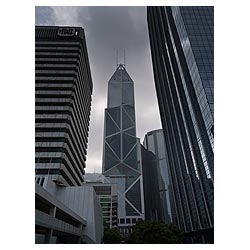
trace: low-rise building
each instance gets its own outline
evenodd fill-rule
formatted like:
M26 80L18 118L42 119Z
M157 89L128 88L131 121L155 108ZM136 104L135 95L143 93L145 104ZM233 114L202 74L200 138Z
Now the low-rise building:
M117 184L105 183L104 182L104 176L100 174L95 173L91 174L92 173L86 173L85 180L85 186L92 186L94 189L99 200L102 209L103 223L104 228L117 228L118 221L117 214L118 201L117 188Z
M36 198L35 202L36 208L35 228L36 232L36 243L70 243L74 244L81 243L101 243L103 235L102 210L99 202L93 187L86 185L75 187L61 187L57 185L48 177L42 177L42 179L36 176Z

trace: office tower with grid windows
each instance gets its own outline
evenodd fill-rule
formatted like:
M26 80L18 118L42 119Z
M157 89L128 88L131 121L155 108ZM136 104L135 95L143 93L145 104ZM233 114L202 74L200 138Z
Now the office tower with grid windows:
M102 171L106 181L110 183L116 183L118 190L118 227L123 234L128 233L131 229L131 227L136 221L144 219L144 210L143 187L141 160L140 140L136 136L136 123L135 116L134 93L134 85L133 81L126 70L125 65L119 64L117 67L108 84L108 95L107 108L105 109L104 136L103 159L103 167Z
M35 124L36 128L35 132L35 155L36 177L44 180L44 176L48 176L59 185L66 186L78 186L82 185L86 158L90 115L92 89L93 88L84 31L81 27L36 26L35 33Z
M170 187L169 172L169 168L167 164L167 158L165 142L162 128L157 130L151 131L146 134L143 143L144 147L149 151L150 151L154 154L156 158L158 171L157 170L158 176L157 181L158 179L159 193L161 202L162 219L166 224L170 224L172 222L171 215L171 208L170 203L171 205L170 196Z
M202 242L213 242L214 208L214 117L214 97L213 93L214 85L213 67L214 35L213 25L214 19L213 7L194 7L190 6L182 7L159 7L147 7L147 16L154 75L156 89L162 124L165 138L168 163L170 171L170 180L173 192L172 216L175 224L185 232L202 232L197 238Z

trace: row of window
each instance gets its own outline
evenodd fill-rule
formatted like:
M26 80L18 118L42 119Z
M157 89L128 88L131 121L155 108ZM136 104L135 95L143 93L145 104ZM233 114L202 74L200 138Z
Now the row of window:
M122 234L127 234L132 232L132 228L128 227L130 228L126 227L124 228L119 228L119 232Z
M140 218L119 218L118 220L119 224L132 224L130 223L134 224L138 221L142 221L142 219Z
M35 177L35 179L36 183L43 187L44 182L45 178L46 177Z
M94 186L94 189L97 195L111 195L111 186ZM108 199L109 201L111 200L109 199Z

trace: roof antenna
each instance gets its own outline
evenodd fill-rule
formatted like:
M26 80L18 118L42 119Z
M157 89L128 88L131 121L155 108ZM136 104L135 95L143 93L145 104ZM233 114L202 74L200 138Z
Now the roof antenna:
M126 59L126 52L124 48L124 67L125 69Z
M118 49L116 49L116 69L118 66Z

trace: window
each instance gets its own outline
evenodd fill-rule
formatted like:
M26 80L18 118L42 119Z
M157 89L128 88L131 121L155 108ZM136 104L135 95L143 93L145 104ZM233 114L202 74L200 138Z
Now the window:
M42 177L41 180L40 186L41 184L42 188L44 183L45 177Z
M100 198L101 202L111 202L111 199L109 198L101 198L101 200Z
M120 219L120 224L124 224L125 223L125 219L123 218Z
M213 125L210 130L211 133L214 138L214 125Z
M110 195L111 193L111 186L94 186L94 189L97 195Z

